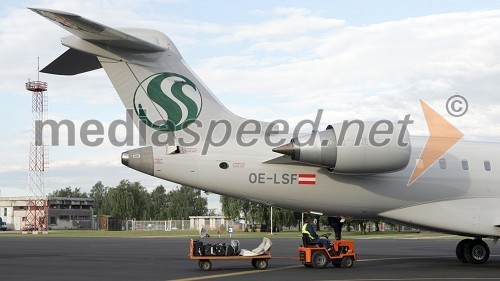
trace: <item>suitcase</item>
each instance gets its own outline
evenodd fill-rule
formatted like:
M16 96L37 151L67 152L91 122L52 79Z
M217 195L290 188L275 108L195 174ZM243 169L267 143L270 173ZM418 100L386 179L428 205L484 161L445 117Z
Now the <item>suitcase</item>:
M194 240L193 243L193 255L196 256L200 256L204 255L204 251L203 242L198 240Z
M204 256L214 256L216 255L215 250L215 249L214 245L208 244L206 245L204 245Z
M240 245L239 240L231 240L231 246L233 249L231 250L235 253L232 255L239 255L240 248L239 250Z
M217 256L224 256L226 253L226 248L225 244L219 244L215 245L215 252Z
M227 245L226 247L226 251L225 255L228 256L234 256L238 255L235 251L233 247L231 245Z

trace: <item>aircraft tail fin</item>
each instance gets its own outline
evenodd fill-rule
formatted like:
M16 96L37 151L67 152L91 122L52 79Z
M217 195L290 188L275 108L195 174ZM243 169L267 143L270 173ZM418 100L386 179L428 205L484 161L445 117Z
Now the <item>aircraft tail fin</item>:
M55 74L72 75L103 67L126 108L131 111L142 138L149 144L155 141L151 136L159 136L158 132L175 137L164 136L160 143L165 143L165 137L168 143L183 135L195 139L193 132L200 138L207 134L209 123L214 120L225 120L231 123L238 123L242 120L224 107L184 61L181 55L170 38L157 30L130 28L117 30L70 13L43 9L30 9L66 29L74 35L62 39L61 44L71 48L43 70Z

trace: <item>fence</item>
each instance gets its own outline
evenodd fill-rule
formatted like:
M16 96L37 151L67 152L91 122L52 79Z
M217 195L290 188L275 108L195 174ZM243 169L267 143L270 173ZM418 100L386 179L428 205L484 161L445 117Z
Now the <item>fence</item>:
M156 221L141 221L129 220L124 222L125 224L124 229L130 231L156 231L160 230L162 231L183 230L190 230L190 220L178 220Z

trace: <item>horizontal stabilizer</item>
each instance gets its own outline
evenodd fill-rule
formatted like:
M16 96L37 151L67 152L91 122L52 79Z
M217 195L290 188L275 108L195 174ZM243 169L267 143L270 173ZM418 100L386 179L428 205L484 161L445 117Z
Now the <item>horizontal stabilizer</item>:
M74 75L98 69L102 67L96 56L87 54L73 49L69 49L47 66L41 70L41 72L50 74L65 75Z
M143 52L158 52L167 50L165 48L130 35L123 32L89 20L78 15L66 12L44 9L28 8L53 22L59 25L76 36L89 42L115 47L133 50Z

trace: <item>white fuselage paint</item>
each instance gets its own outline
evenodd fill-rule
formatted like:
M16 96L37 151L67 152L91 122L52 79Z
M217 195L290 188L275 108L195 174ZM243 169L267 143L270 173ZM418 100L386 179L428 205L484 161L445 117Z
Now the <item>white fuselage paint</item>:
M306 165L298 162L292 162L289 157L273 153L268 146L240 148L231 145L210 149L206 156L198 152L181 154L165 155L164 148L155 148L154 153L155 160L161 158L161 164L155 164L154 176L175 182L188 185L212 192L268 204L299 211L310 211L333 215L361 218L387 218L397 221L452 233L476 236L500 237L500 228L494 226L500 224L500 191L498 169L500 144L461 141L441 157L446 160L446 168L441 168L438 160L408 188L407 183L420 155L425 139L421 138L412 138L412 154L410 162L406 168L401 171L383 174L363 175L341 175L329 172L325 168ZM315 184L298 184L297 174L316 174ZM492 167L491 171L485 170L484 161L489 161ZM220 162L227 162L229 167L225 170L219 167ZM470 210L463 214L456 213L453 208ZM463 169L462 160L468 161L468 170ZM405 209L413 206L425 206L418 209ZM474 199L469 205L467 199ZM446 208L451 209L447 215ZM440 219L433 220L433 216Z

